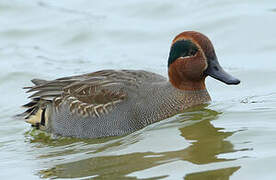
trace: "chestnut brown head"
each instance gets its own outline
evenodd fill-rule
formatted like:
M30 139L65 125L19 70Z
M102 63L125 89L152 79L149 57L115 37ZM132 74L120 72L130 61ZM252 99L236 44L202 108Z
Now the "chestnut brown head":
M224 71L220 65L217 59L214 48L210 40L204 35L198 32L192 31L186 31L176 36L173 41L170 51L168 62L168 70L170 82L177 88L185 90L200 90L205 89L205 79L208 75L227 84L238 84L241 82L239 80L233 77Z

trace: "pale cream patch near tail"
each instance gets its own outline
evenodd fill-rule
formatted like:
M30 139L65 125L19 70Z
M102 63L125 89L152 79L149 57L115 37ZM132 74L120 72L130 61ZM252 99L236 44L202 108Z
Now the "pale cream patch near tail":
M28 117L25 121L38 129L42 130L46 130L48 128L47 124L48 126L49 114L50 110L47 106L45 107L45 106L43 107L38 109L36 113L29 116Z
M40 125L41 120L42 110L41 108L36 112L38 113L34 113L36 114L30 116L26 121L28 123L33 124L31 125L36 125L38 122Z

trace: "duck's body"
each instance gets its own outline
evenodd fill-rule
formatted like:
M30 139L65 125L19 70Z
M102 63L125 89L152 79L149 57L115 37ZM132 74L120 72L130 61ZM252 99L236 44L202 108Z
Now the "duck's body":
M189 107L210 101L210 97L205 87L204 81L206 76L202 71L208 71L208 64L204 50L191 43L192 39L187 40L188 44L184 41L184 53L177 55L178 51L183 51L180 47L183 47L182 39L181 38L172 45L171 53L175 49L174 53L170 54L169 65L169 82L165 77L151 72L135 70L105 70L83 75L61 78L53 81L37 80L33 80L34 86L29 88L29 92L35 92L31 97L33 101L23 106L29 109L24 114L27 122L38 128L58 135L85 138L93 138L109 136L114 136L127 134L142 128L148 125L174 115ZM191 71L182 72L183 68L190 68L194 65L191 62L195 63L196 68ZM202 73L198 76L197 71ZM203 34L195 33L198 36Z
M183 91L174 87L168 82L166 78L154 73L144 71L126 70L118 71L110 70L106 70L84 75L63 78L52 81L35 80L37 86L32 87L30 91L38 91L31 98L40 98L40 106L35 107L42 113L38 113L38 119L31 116L27 120L33 124L38 123L37 126L41 127L41 118L43 110L45 110L44 114L45 124L47 124L47 131L64 136L71 136L84 138L123 135L142 128L148 125L174 115L184 109L191 106L209 101L210 99L207 90L193 91ZM34 108L33 104L39 105L34 102L30 104L29 109Z

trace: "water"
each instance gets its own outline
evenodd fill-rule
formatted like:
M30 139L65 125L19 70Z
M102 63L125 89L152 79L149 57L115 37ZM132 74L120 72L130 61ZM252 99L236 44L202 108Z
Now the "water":
M31 0L27 1L13 0L0 0L0 7L0 121L0 179L17 179L64 178L87 179L91 178L126 179L137 178L198 180L196 179L229 179L233 180L248 179L275 179L276 145L276 98L275 69L276 5L275 0L258 1L254 0L228 0L222 1L216 0L156 1L151 0L129 1L112 1L66 0ZM181 114L150 126L127 136L87 140L68 138L54 138L33 129L27 124L12 117L23 110L18 107L27 102L27 95L20 87L31 85L30 80L35 77L49 79L95 71L102 69L145 69L167 76L167 58L171 41L175 35L186 30L196 30L208 35L214 44L220 62L225 69L243 81L239 86L227 86L209 77L206 83L213 100L210 105L192 108Z

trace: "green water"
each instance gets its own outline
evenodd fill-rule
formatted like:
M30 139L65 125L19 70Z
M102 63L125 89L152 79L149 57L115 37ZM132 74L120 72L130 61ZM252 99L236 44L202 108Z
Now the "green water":
M230 0L219 1L219 0L153 1L120 1L58 0L31 0L27 1L13 0L0 0L0 158L0 179L30 179L53 178L64 179L68 178L83 179L158 179L215 180L267 179L272 180L276 178L275 164L276 160L276 63L275 59L276 45L276 2L272 0ZM206 85L213 100L211 104L194 107L179 115L154 124L127 136L86 140L56 137L34 130L28 124L12 117L23 110L19 106L27 102L27 96L21 88L31 85L30 79L35 78L53 79L59 77L91 72L102 69L142 69L155 72L167 76L167 58L171 41L175 35L186 30L195 30L206 34L213 42L221 65L229 72L240 79L242 83L237 86L228 86L210 78L207 79Z

